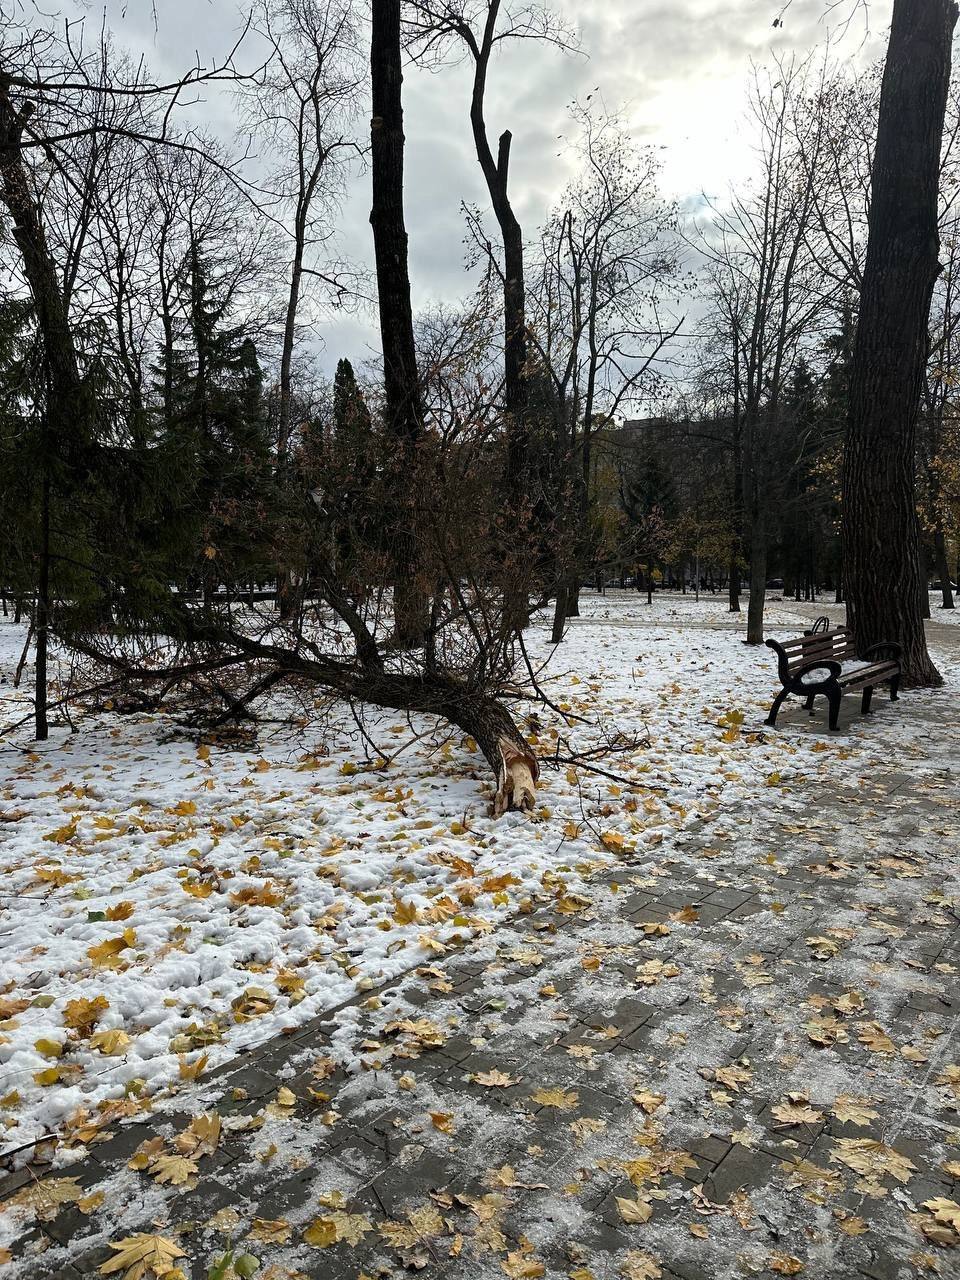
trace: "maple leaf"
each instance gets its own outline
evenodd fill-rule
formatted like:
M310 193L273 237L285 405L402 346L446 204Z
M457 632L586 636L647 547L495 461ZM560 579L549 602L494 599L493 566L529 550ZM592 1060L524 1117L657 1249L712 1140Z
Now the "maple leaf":
M657 1260L649 1254L635 1250L628 1250L620 1267L620 1275L626 1280L658 1280L662 1275L662 1270Z
M842 1123L850 1123L861 1127L866 1125L872 1120L878 1118L879 1113L869 1105L871 1099L844 1095L837 1095L832 1110L833 1115Z
M531 1095L531 1100L542 1106L565 1110L573 1109L578 1104L579 1096L576 1091L566 1091L558 1086L547 1088L540 1088Z
M714 1079L739 1093L740 1084L748 1084L752 1079L752 1073L750 1069L734 1064L725 1067L717 1068L714 1072Z
M509 1252L506 1259L500 1262L501 1270L513 1280L534 1280L545 1275L546 1271L544 1264L518 1251Z
M271 881L267 880L263 885L247 887L231 893L230 898L233 903L241 905L275 906L284 901L285 895L283 891L273 887Z
M938 1222L952 1227L955 1232L960 1236L960 1206L955 1201L942 1197L937 1197L923 1202L923 1207L930 1211Z
M106 909L105 915L106 919L113 922L125 920L131 916L135 909L135 905L132 901L124 900Z
M164 1153L157 1156L150 1165L148 1171L160 1185L171 1185L178 1186L187 1184L198 1171L198 1167L195 1162L180 1154Z
M231 1005L235 1021L241 1023L262 1015L272 1010L275 1003L275 997L267 990L257 987L247 987L243 993L232 1000Z
M181 1154L199 1157L212 1155L216 1150L220 1139L221 1129L221 1116L216 1112L198 1114L190 1124L175 1140L175 1145Z
M780 1122L789 1126L793 1126L801 1124L815 1124L823 1119L823 1113L810 1106L808 1099L804 1095L797 1093L790 1093L785 1101L771 1108L773 1116Z
M883 1054L892 1054L896 1052L896 1047L894 1043L879 1024L875 1022L858 1022L857 1026L858 1038L870 1051Z
M157 1156L163 1152L165 1143L162 1137L156 1136L141 1143L127 1162L129 1168L136 1170L145 1170Z
M634 1224L647 1222L652 1214L652 1205L649 1201L639 1198L632 1200L625 1197L616 1196L616 1203L622 1219L626 1222Z
M34 1043L35 1050L44 1057L53 1058L57 1058L61 1057L64 1051L64 1046L63 1042L47 1038L39 1038Z
M214 891L214 887L213 883L206 881L184 879L180 881L180 886L183 891L189 895L199 899L205 899L210 897Z
M588 1117L581 1117L580 1119L570 1122L568 1127L575 1135L579 1143L584 1143L589 1136L603 1131L607 1126L607 1121Z
M140 1233L117 1242L109 1242L109 1246L117 1254L99 1267L100 1274L107 1275L123 1272L123 1280L140 1280L150 1271L160 1278L175 1269L173 1265L177 1258L186 1256L174 1241L162 1236Z
M90 1047L96 1049L105 1056L118 1056L125 1052L131 1041L131 1037L124 1031L119 1029L96 1032L89 1040Z
M120 968L125 962L120 953L136 944L136 933L132 928L128 928L118 937L106 939L101 943L87 949L87 955L97 967L110 968Z
M329 1215L334 1224L338 1241L344 1241L352 1247L360 1243L364 1235L374 1229L366 1215L348 1213L335 1208Z
M476 1073L471 1077L474 1083L488 1088L499 1087L507 1087L517 1084L520 1080L512 1078L505 1073L495 1068L488 1071Z
M259 1242L284 1245L290 1239L292 1228L285 1219L273 1220L254 1218L247 1238Z
M208 1228L230 1234L244 1221L241 1215L234 1209L230 1207L223 1207L204 1223Z
M837 1161L846 1165L857 1173L869 1178L880 1178L888 1174L901 1182L907 1182L916 1170L916 1166L903 1154L881 1142L864 1138L839 1138L830 1156L831 1162Z
M434 1128L446 1134L451 1134L454 1132L453 1113L435 1112L430 1112L429 1115Z
M94 1026L109 1006L109 1002L101 995L92 999L80 998L68 1001L64 1007L63 1014L64 1025L77 1031L79 1037L84 1038L90 1035Z
M321 1217L314 1220L303 1232L303 1240L312 1246L318 1248L326 1248L335 1245L338 1241L336 1226L331 1217Z
M22 1189L7 1202L12 1206L19 1206L32 1210L37 1218L44 1221L54 1218L64 1204L78 1202L81 1198L83 1193L74 1176L67 1178L48 1178L34 1183Z
M619 853L624 850L626 842L624 836L617 832L613 831L605 831L600 834L600 840L604 847L609 851L615 853Z
M445 1230L445 1222L434 1205L423 1206L407 1213L407 1223L388 1221L380 1224L379 1230L382 1237L397 1248L409 1248L423 1241L434 1238Z
M61 844L66 843L72 839L76 835L81 815L77 814L65 825L42 836L45 841Z
M643 1089L633 1094L632 1099L635 1104L640 1107L647 1114L653 1114L666 1100L665 1095L659 1095L647 1090Z
M849 991L834 1001L833 1006L836 1011L844 1015L858 1011L863 1008L864 1000L862 994L857 991Z
M209 1058L209 1054L202 1054L192 1063L188 1063L186 1058L183 1054L178 1056L178 1067L180 1079L195 1081L202 1073L208 1062Z

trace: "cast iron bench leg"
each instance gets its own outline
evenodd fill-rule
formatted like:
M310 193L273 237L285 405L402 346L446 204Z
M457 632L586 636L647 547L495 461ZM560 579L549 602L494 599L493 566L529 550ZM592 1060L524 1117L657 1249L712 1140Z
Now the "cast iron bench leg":
M898 671L897 674L892 677L890 683L890 700L893 701L899 700L899 696L898 692L900 681L900 674Z
M865 686L862 692L861 709L861 714L866 715L871 713L871 703L873 691L873 686Z
M842 698L842 691L838 689L834 690L830 690L827 694L829 705L829 726L830 730L836 730L838 726L838 722L841 702Z
M775 727L778 713L789 692L787 689L783 689L776 697L771 707L770 712L765 722L768 726Z

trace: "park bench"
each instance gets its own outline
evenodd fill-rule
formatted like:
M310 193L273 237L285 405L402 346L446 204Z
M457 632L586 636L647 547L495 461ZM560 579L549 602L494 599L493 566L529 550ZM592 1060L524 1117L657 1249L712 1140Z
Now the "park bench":
M820 694L827 698L829 706L829 726L832 731L837 728L841 699L845 692L858 690L862 692L861 712L865 715L870 713L873 690L879 684L889 684L891 701L897 701L901 672L900 662L901 648L896 642L881 642L870 647L862 656L858 656L852 632L844 626L831 630L816 630L782 643L767 638L766 645L777 653L779 678L783 687L774 700L765 723L775 727L778 711L789 694L804 698L806 710L812 714L815 697Z

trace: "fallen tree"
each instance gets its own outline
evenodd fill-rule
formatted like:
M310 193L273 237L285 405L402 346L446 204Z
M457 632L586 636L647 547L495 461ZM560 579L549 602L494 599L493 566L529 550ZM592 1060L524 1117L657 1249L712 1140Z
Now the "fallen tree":
M211 717L217 723L250 716L253 704L283 683L307 682L361 707L376 707L436 717L453 725L474 740L493 772L496 785L493 814L532 809L540 765L504 701L502 688L495 692L469 672L455 673L430 662L431 670L390 669L384 648L359 612L335 589L324 598L355 638L354 654L340 657L323 652L311 638L283 630L268 618L262 635L250 634L226 616L216 621L183 609L179 615L180 638L162 665L145 659L158 651L154 640L138 654L131 650L130 637L71 638L71 648L91 660L102 672L87 685L87 690L110 695L114 707L118 697L136 690L155 690L148 702L139 699L137 707L162 705L185 683L216 710ZM451 620L435 618L435 638Z

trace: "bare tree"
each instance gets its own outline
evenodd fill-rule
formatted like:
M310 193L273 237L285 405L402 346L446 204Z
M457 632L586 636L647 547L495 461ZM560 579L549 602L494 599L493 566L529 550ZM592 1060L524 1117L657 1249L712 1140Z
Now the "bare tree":
M744 553L751 564L747 643L762 643L767 566L768 516L784 466L780 457L783 391L798 353L815 334L815 325L828 300L810 243L815 223L815 194L819 171L814 140L803 157L792 143L790 125L793 97L803 91L807 67L791 62L778 67L776 73L756 73L750 102L758 137L759 181L754 188L732 194L726 207L711 206L711 223L699 232L698 245L705 258L717 327L729 344L729 364L735 517L741 522Z
M597 433L626 409L664 396L666 352L683 322L669 313L669 298L680 291L676 207L658 197L656 159L652 150L636 148L619 119L601 107L585 105L572 110L580 131L577 147L581 170L541 234L539 270L532 294L531 340L550 377L557 403L560 453L569 460L571 493L581 541L578 562L558 590L554 634L560 634L564 617L578 614L579 579L589 557L588 536L592 444Z
M500 134L495 157L487 122L487 86L492 57L507 41L542 41L564 49L573 46L573 35L548 9L536 4L503 4L501 0L428 0L410 5L408 35L422 60L451 51L473 63L470 120L474 146L501 236L504 334L504 404L507 438L507 475L511 524L525 523L526 481L530 442L528 419L529 372L525 288L523 234L508 192L512 134L508 129ZM519 621L525 621L526 608L515 602Z

